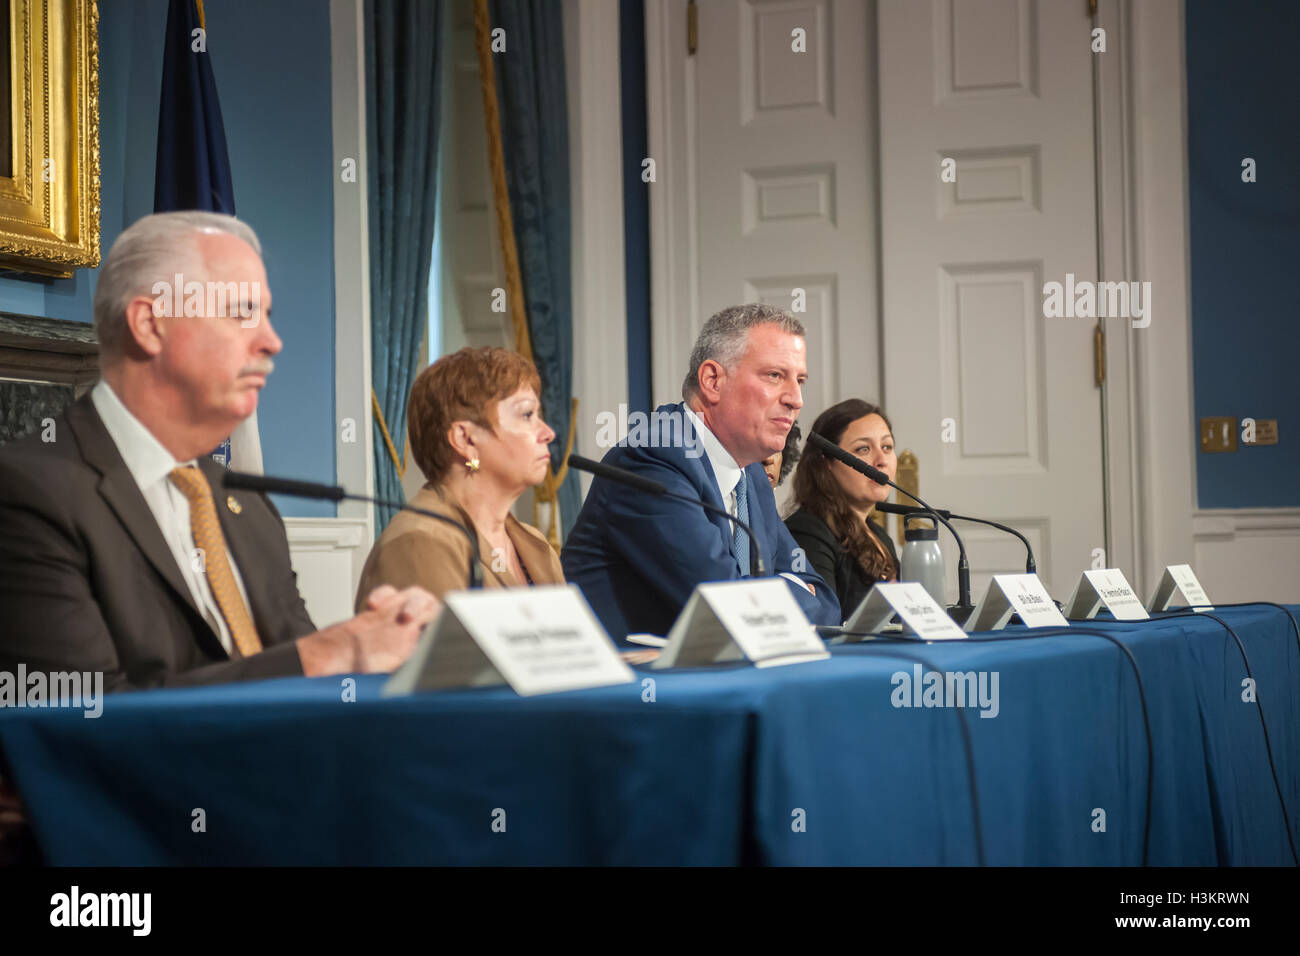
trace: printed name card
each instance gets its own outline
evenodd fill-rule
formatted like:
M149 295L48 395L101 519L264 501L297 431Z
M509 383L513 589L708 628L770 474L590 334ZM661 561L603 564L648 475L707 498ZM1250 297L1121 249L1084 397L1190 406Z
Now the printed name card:
M1195 575L1189 564L1167 566L1147 607L1149 611L1164 611L1179 598L1187 606L1197 613L1214 610L1207 595Z
M967 637L965 633L933 598L920 582L876 583L845 626L845 633L879 633L896 612L902 621L904 629L926 640L954 639Z
M651 666L658 669L674 666L690 666L748 658L755 666L762 667L804 662L826 658L829 653L781 578L761 578L698 585L670 631L664 651Z
M1093 619L1103 603L1116 620L1137 620L1146 619L1150 616L1119 569L1085 570L1066 606L1066 616L1071 620Z
M1013 614L1018 614L1027 628L1069 625L1035 573L995 575L973 614L966 621L967 632L1000 630L1006 626Z
M446 594L444 611L426 630L411 657L384 685L383 696L400 696L417 690L488 686L508 683L521 697L629 682L635 679L575 584L512 589L459 591Z

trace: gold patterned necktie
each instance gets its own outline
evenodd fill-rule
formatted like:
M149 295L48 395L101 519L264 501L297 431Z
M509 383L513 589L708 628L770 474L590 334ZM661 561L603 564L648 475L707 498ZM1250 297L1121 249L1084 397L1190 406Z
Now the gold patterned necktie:
M203 554L203 567L210 586L239 654L248 656L262 651L262 645L247 607L238 588L227 554L226 544L218 519L210 486L205 476L195 465L174 468L168 476L189 502L191 528L195 546Z

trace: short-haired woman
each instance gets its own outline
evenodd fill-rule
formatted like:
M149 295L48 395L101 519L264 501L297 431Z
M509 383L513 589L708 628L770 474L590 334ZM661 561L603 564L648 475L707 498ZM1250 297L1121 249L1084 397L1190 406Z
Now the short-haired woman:
M540 416L540 377L531 362L516 353L500 348L464 348L433 363L418 376L411 390L408 417L412 455L428 480L411 502L412 506L441 513L471 527L478 537L483 587L507 587L564 583L560 560L541 533L510 514L514 502L528 489L541 483L547 474L550 443L556 435ZM359 599L381 583L400 588L417 584L440 598L447 592L467 588L470 546L465 536L449 524L405 510L395 515L372 549L361 576Z

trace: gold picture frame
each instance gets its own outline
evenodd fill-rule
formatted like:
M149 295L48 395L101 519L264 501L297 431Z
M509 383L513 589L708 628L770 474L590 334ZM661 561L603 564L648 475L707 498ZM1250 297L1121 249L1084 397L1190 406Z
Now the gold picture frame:
M8 33L0 43L0 111L0 269L45 276L71 277L75 269L100 264L100 185L98 107L98 12L96 0L0 0L0 30Z

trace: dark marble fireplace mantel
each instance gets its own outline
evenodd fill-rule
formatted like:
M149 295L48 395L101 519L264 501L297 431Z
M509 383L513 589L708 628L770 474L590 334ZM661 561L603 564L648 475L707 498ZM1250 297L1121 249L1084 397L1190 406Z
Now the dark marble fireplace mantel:
M66 405L93 385L98 376L97 342L93 326L85 323L0 312L0 445L35 430L59 413Z

